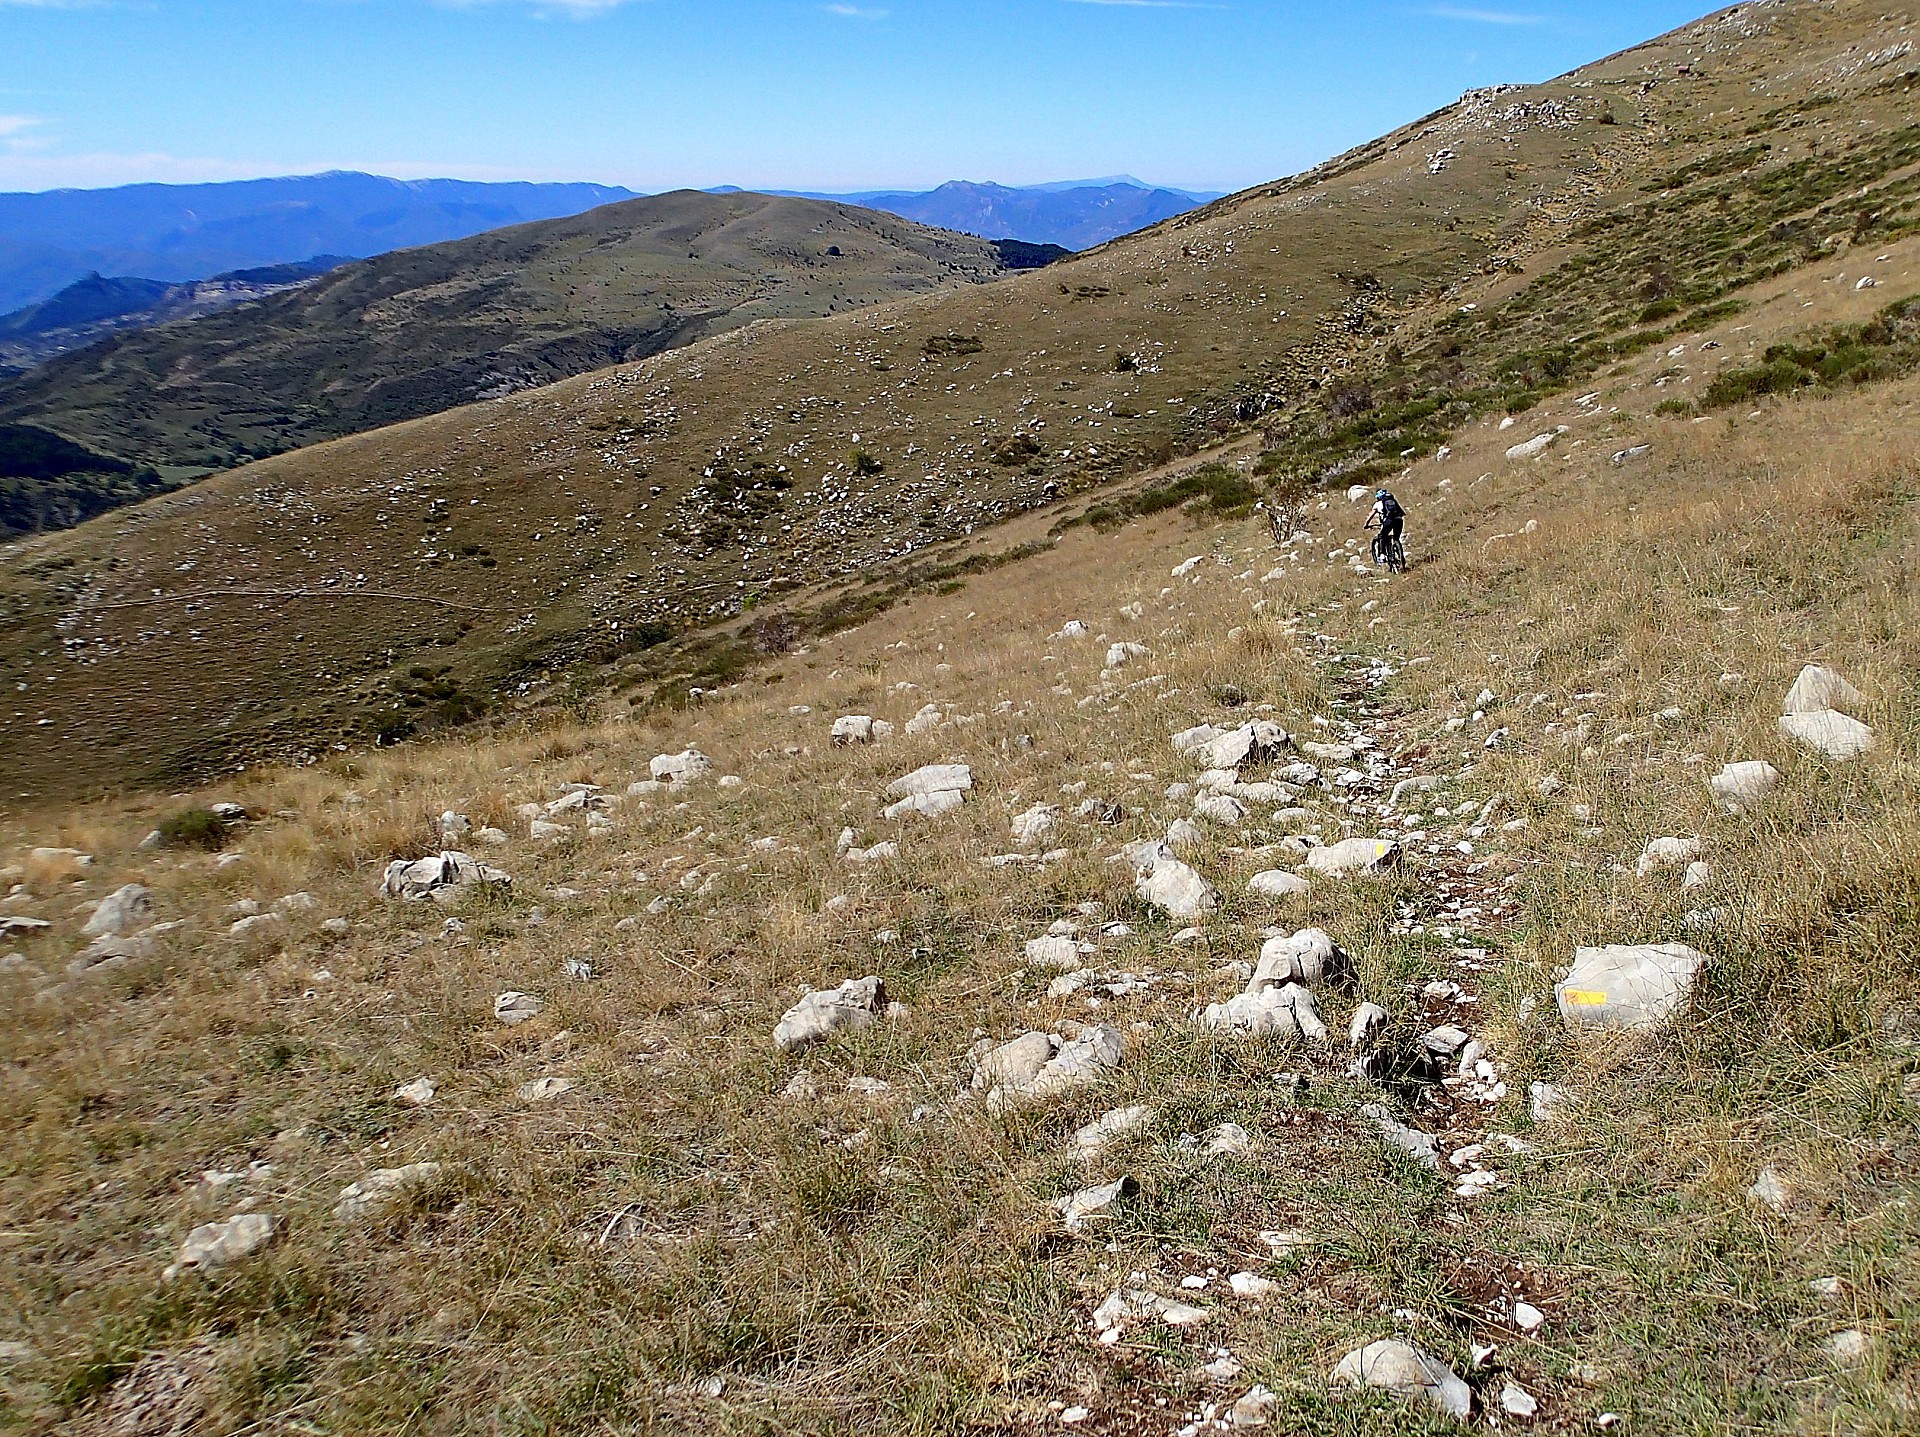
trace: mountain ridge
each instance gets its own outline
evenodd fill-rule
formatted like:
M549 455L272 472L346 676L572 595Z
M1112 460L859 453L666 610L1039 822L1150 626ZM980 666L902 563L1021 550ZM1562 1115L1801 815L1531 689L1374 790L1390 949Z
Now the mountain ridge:
M270 286L244 304L155 328L115 334L95 345L57 356L0 387L0 416L62 433L88 448L166 470L208 470L523 388L681 344L741 324L844 311L897 294L990 278L1050 259L1027 246L938 231L874 211L801 199L682 191L350 263L295 286Z
M1907 122L1908 72L1858 56L1895 51L1870 5L1786 5L1729 11L1546 84L1485 90L1302 175L1235 195L1047 270L820 320L756 325L694 347L260 463L70 533L16 544L1 571L11 623L6 675L50 646L69 655L0 743L15 786L245 762L494 706L502 713L579 684L653 702L729 681L774 637L842 621L957 562L985 561L999 526L1022 513L1088 510L1113 485L1240 434L1268 449L1257 477L1193 491L1229 504L1321 485L1385 482L1476 414L1532 402L1739 303L1743 289L1846 243L1866 194L1862 235L1897 235L1913 222L1920 133ZM261 614L306 636L294 647L265 644ZM1727 134L1729 111L1780 145ZM73 696L104 683L119 699L105 710ZM147 623L187 604L196 624ZM415 667L435 674L424 710ZM263 572L283 598L259 597Z

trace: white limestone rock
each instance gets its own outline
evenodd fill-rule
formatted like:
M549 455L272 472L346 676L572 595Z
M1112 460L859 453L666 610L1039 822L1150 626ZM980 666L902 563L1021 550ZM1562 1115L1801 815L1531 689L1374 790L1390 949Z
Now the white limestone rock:
M1228 731L1213 725L1203 724L1175 733L1171 739L1172 746L1182 755L1191 755L1200 751Z
M1347 956L1324 930L1310 927L1290 935L1277 935L1264 943L1247 991L1256 992L1289 983L1298 983L1310 989L1317 989L1329 973L1347 963Z
M970 766L963 764L941 764L924 766L890 783L887 791L899 800L884 810L884 816L892 820L915 814L932 819L957 810L964 803L966 794L974 787Z
M1118 1029L1103 1025L1085 1029L1072 1040L1059 1040L1050 1035L1029 1034L1014 1042L1024 1045L1016 1054L1006 1051L1013 1045L1004 1045L985 1056L986 1070L1002 1075L1000 1081L987 1080L988 1111L998 1112L1050 1101L1092 1085L1120 1065L1124 1043ZM1031 1040L1036 1037L1046 1040L1052 1055L1036 1067L1030 1066L1038 1050Z
M1080 1236L1087 1231L1095 1218L1104 1214L1122 1199L1138 1192L1139 1184L1129 1175L1115 1181L1081 1190L1056 1200L1052 1205L1069 1235Z
M438 854L412 861L394 860L385 871L380 892L385 896L410 901L422 901L443 897L458 889L473 885L506 887L512 884L511 875L482 863L462 851L446 850Z
M1169 853L1164 853L1136 875L1135 890L1142 899L1175 919L1186 922L1212 914L1218 907L1218 893L1197 870Z
M1011 831L1014 842L1021 848L1040 848L1058 829L1062 811L1059 805L1042 803L1034 805L1011 820Z
M1566 978L1555 985L1555 992L1562 1018L1571 1028L1649 1030L1665 1025L1685 1002L1707 957L1686 945L1671 943L1654 945L1613 945L1576 949L1575 961Z
M1238 770L1273 761L1293 742L1286 730L1268 720L1257 720L1216 736L1192 751L1209 770Z
M192 1229L178 1251L173 1263L164 1270L162 1279L170 1281L187 1272L213 1269L245 1258L265 1248L276 1235L277 1225L273 1216L262 1213L241 1213L220 1222L203 1224Z
M1464 1420L1471 1414L1472 1394L1469 1386L1444 1363L1413 1346L1395 1339L1374 1342L1345 1355L1333 1370L1331 1380L1335 1385L1372 1388L1386 1391L1409 1401L1425 1401L1451 1417Z
M1246 991L1225 1002L1210 1005L1198 1015L1201 1026L1217 1031L1324 1042L1328 1034L1310 990L1296 982Z
M1789 689L1783 701L1782 715L1835 711L1857 714L1866 704L1866 696L1836 672L1823 666L1810 664L1804 667Z
M649 771L654 781L672 785L681 785L696 782L710 775L713 769L712 760L698 749L689 748L679 753L657 755L649 761Z
M336 1218L345 1221L355 1220L389 1204L411 1189L436 1184L442 1171L441 1163L429 1161L376 1170L342 1190L333 1211Z
M1385 873L1399 863L1403 851L1398 843L1383 839L1350 838L1337 843L1316 848L1308 853L1306 861L1308 869L1333 877L1374 877Z
M871 1026L886 1009L888 1001L881 978L871 976L844 982L837 988L808 993L782 1016L773 1033L773 1043L781 1052L795 1052L845 1031L857 1031Z
M1075 1155L1088 1159L1095 1157L1116 1141L1150 1130L1157 1117L1156 1109L1148 1105L1134 1105L1111 1110L1076 1131L1070 1142Z
M1664 868L1687 864L1697 858L1704 846L1701 840L1695 837L1669 837L1657 837L1648 842L1636 863L1636 875L1645 878Z
M514 1026L537 1017L543 1010L544 1004L537 996L510 990L497 994L494 1006L494 1015L503 1025Z
M1268 870L1256 874L1249 880L1248 890L1255 895L1278 899L1306 896L1311 891L1308 881L1294 874L1279 870Z
M872 743L876 739L874 719L868 715L846 715L836 719L831 726L830 741L834 746L846 746Z
M1876 746L1876 738L1869 726L1838 711L1793 712L1778 719L1779 732L1810 750L1835 761L1847 761L1872 751Z
M90 937L102 935L122 935L147 925L154 915L154 904L151 891L141 884L128 884L115 891L96 906L82 929L83 935Z
M1781 775L1772 765L1764 761L1755 760L1729 763L1707 781L1715 797L1726 808L1735 813L1744 813L1755 809L1769 797L1780 781Z
M1236 827L1243 823L1247 816L1247 810L1237 799L1218 793L1197 798L1194 803L1195 816L1223 826Z

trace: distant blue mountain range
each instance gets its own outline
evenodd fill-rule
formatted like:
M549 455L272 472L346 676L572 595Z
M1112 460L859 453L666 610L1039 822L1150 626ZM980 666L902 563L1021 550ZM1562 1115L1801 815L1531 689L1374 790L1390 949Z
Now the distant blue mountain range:
M991 239L1016 239L1083 250L1149 226L1222 197L1218 194L1152 187L1127 175L1094 180L1016 187L956 180L925 192L872 191L843 194L792 192L806 198L837 200L889 212L926 225L965 232Z
M351 171L316 175L195 185L139 185L105 189L0 194L0 315L41 302L90 275L181 283L247 269L308 261L317 256L364 258L403 248L438 243L528 221L557 218L640 196L624 188L587 184L484 183L448 180L403 181ZM833 195L777 191L879 209L920 223L977 235L1084 249L1183 212L1219 196L1148 186L1128 175L1016 187L956 181L926 192L878 191Z
M0 194L0 314L38 302L91 274L175 282L201 280L230 271L299 262L323 255L362 258L408 247L441 242L531 220L557 218L637 196L624 188L585 184L482 183L447 180L402 181L349 171L307 176L191 185L140 185L103 189Z

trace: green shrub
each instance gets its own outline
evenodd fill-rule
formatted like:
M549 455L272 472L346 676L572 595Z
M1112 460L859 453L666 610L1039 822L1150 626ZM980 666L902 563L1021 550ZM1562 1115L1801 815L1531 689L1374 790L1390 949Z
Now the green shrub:
M158 829L163 845L171 847L191 847L215 852L225 846L228 827L226 821L210 810L196 808L182 811L163 820Z

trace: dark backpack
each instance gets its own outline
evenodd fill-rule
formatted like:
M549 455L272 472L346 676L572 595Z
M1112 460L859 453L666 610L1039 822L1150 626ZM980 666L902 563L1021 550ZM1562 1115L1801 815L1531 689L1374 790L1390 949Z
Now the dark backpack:
M1383 524L1390 524L1404 520L1405 511L1394 496L1389 495L1380 501L1382 520Z

